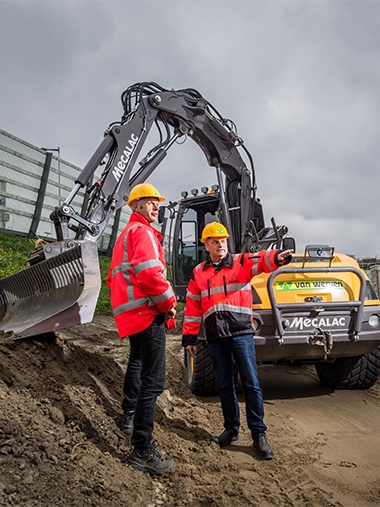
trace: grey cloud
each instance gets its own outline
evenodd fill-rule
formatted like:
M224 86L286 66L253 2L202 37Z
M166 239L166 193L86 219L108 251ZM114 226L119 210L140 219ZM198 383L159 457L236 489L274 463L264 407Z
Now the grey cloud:
M226 118L232 118L254 159L259 192L267 221L274 215L278 223L286 223L302 249L306 242L333 243L338 250L359 255L374 255L380 251L377 227L379 211L378 172L380 126L378 49L380 45L380 3L370 1L221 1L102 1L20 1L14 2L0 1L0 41L3 48L1 86L0 105L3 129L38 146L60 146L63 158L82 167L101 141L105 127L122 116L120 94L130 85L139 81L155 81L167 88L197 88ZM184 146L176 146L151 179L171 201L178 199L180 190L215 183L215 176L198 147L189 139Z

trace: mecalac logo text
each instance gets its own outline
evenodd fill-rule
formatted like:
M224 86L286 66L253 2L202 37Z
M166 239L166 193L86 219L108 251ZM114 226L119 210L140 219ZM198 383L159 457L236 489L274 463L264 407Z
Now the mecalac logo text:
M118 183L123 175L123 174L127 164L138 140L138 136L132 133L128 142L124 149L120 159L114 167L112 173Z
M321 328L328 327L326 328L333 327L345 327L345 317L319 317L311 318L299 317L295 317L291 323L289 328L297 328L301 330L310 328L323 327Z

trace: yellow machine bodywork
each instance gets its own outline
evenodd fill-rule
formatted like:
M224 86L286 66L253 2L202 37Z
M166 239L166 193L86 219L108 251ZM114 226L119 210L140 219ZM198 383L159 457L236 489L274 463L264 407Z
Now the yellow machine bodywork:
M308 262L307 267L327 268L325 272L309 273L303 272L302 268L305 264L303 255L294 254L291 266L301 268L298 273L280 273L283 268L279 269L273 285L276 302L280 304L293 303L303 304L309 299L314 297L321 298L321 302L342 302L358 300L360 295L361 281L355 271L328 272L330 267L351 267L355 270L360 270L366 280L369 280L364 271L360 269L356 260L346 254L335 254L331 262ZM252 278L252 286L261 302L253 305L253 310L271 309L271 304L267 287L270 274L261 274ZM380 300L373 292L372 299L368 299L368 294L363 305L380 305Z

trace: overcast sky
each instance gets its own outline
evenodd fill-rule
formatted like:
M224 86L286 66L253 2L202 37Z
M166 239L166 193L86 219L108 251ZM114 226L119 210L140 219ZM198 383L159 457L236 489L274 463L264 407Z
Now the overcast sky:
M273 215L278 224L286 224L300 251L308 244L322 243L334 246L336 251L363 256L380 256L379 214L380 106L380 1L296 0L137 0L0 0L1 87L0 102L0 128L39 147L60 148L62 158L82 168L101 141L106 126L122 117L121 92L136 82L153 81L168 89L196 88L224 117L234 121L247 148L254 157L258 190L267 224ZM189 140L182 146L175 146L150 179L169 200L178 200L181 191L216 183L215 173L196 144Z

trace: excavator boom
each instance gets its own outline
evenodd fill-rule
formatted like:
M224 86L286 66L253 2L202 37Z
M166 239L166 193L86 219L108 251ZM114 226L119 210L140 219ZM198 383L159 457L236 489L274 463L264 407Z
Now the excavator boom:
M215 108L194 89L176 90L167 90L154 83L137 83L123 92L121 98L124 110L121 121L113 123L108 127L102 141L77 178L73 188L61 206L56 207L51 216L55 226L57 242L38 247L31 257L31 266L22 271L0 280L0 329L13 333L14 338L21 338L92 321L100 288L100 282L97 243L113 214L126 203L131 188L147 179L167 155L168 150L179 138L188 137L194 140L205 154L208 164L216 169L221 187L223 175L227 189L221 191L221 214L225 225L230 226L230 213L226 193L232 184L237 200L234 204L234 213L239 215L239 226L231 239L233 251L245 251L249 249L251 239L257 236L256 224L263 221L255 215L255 208L262 210L255 198L254 168L252 158L238 134L232 121L222 118ZM136 165L153 125L158 128L159 142ZM79 214L72 205L74 197L86 186L89 196L87 209ZM104 163L105 167L97 181L93 182L94 175ZM248 168L243 160L243 151L249 162Z

